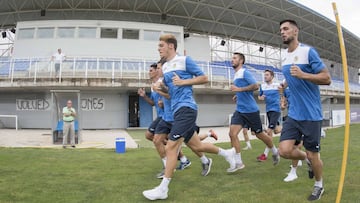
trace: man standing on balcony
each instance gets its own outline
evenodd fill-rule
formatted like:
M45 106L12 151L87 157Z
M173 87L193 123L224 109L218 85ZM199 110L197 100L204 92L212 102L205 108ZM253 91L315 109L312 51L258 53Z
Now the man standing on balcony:
M316 50L312 47L303 44L298 41L299 28L297 24L294 20L284 20L280 22L280 31L282 40L288 47L282 59L282 71L286 80L284 84L279 87L284 89L288 86L291 93L289 100L290 104L288 112L288 117L283 124L283 128L280 138L279 151L281 156L287 159L300 160L306 160L309 167L309 178L315 177L315 183L312 192L308 198L311 201L320 199L324 191L323 180L323 164L320 158L320 144L322 119L322 111L319 85L329 85L332 81L328 70L320 58ZM306 152L300 150L294 146L296 142L301 140L303 137L303 142Z
M63 148L67 148L66 147L68 143L68 136L70 133L70 143L73 148L75 148L75 130L74 121L76 116L76 112L74 108L72 106L72 101L70 100L67 101L67 106L63 108Z
M59 48L56 53L54 53L51 59L54 63L55 69L55 76L58 77L60 69L62 65L62 64L66 57L64 53L62 52L61 48Z
M260 87L260 91L258 97L259 100L265 100L266 107L266 111L268 122L268 128L266 129L266 133L270 136L271 140L273 135L281 132L281 128L279 124L279 120L281 115L280 104L280 95L278 87L279 87L280 83L273 82L274 76L274 72L268 69L264 71L264 81L265 81ZM267 146L264 151L264 153L257 157L258 162L259 161L263 161L267 160L267 157L270 150Z

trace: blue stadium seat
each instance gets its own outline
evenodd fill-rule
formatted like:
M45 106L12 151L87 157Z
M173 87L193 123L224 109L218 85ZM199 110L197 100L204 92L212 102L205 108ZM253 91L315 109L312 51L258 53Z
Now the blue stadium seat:
M18 60L14 62L14 71L27 71L29 69L30 65L30 61L28 60Z
M9 75L10 69L10 61L1 61L0 66L0 76L5 76Z

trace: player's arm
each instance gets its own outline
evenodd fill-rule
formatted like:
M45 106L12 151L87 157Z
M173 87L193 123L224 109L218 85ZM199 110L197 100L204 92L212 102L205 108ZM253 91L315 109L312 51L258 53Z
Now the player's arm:
M236 92L242 92L251 91L255 91L259 89L259 85L256 83L243 87L238 87L234 85L231 85L231 91Z
M174 75L172 79L173 80L173 84L177 86L184 86L197 85L204 84L208 82L208 77L206 75L202 75L198 76L188 79L181 79L174 71Z
M168 92L168 88L161 82L156 82L158 83L153 84L153 90L160 94L162 96L166 98L166 99L170 99L170 96Z
M139 88L138 91L138 95L142 97L143 97L143 98L146 102L152 106L156 105L155 104L153 100L147 96L144 88Z
M331 81L331 77L329 72L327 68L326 67L322 68L322 70L316 74L303 72L297 65L292 65L290 71L291 75L298 78L302 79L307 80L314 83L318 85L330 85Z
M262 87L260 84L260 88L258 98L260 100L264 100L265 98L264 91L263 93Z

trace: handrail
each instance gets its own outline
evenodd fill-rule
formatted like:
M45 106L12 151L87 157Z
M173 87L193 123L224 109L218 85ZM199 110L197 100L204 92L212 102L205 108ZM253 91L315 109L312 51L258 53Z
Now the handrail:
M153 60L130 58L101 57L68 56L60 65L57 81L61 83L61 79L72 78L82 78L86 79L91 78L111 78L113 85L116 78L120 78L136 79L140 80L144 79L148 79L147 70L150 65L156 61ZM55 78L56 74L55 69L55 63L48 58L40 57L35 57L33 58L9 58L8 60L0 59L0 79L3 81L9 80L11 84L16 80L27 79L33 80L35 85L40 79ZM210 85L212 89L214 81L215 82L230 86L234 73L233 68L215 63L200 61L198 64L209 77ZM331 86L320 86L321 90L344 91L344 85L343 81L333 80ZM263 82L263 71L252 68L250 64L249 67L251 71L258 82ZM360 94L360 84L350 83L350 91L355 94ZM281 72L275 72L275 80L281 82L284 77Z

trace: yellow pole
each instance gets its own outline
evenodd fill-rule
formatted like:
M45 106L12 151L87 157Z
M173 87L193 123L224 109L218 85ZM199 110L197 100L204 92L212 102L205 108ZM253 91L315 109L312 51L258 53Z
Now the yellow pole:
M343 36L339 18L338 13L335 2L333 2L332 5L334 13L336 20L337 29L338 33L339 41L341 52L343 68L344 81L345 89L345 126L344 143L344 147L342 164L341 168L340 179L337 192L336 203L340 203L344 182L347 163L348 155L349 136L350 122L350 105L349 90L348 71L346 54Z

